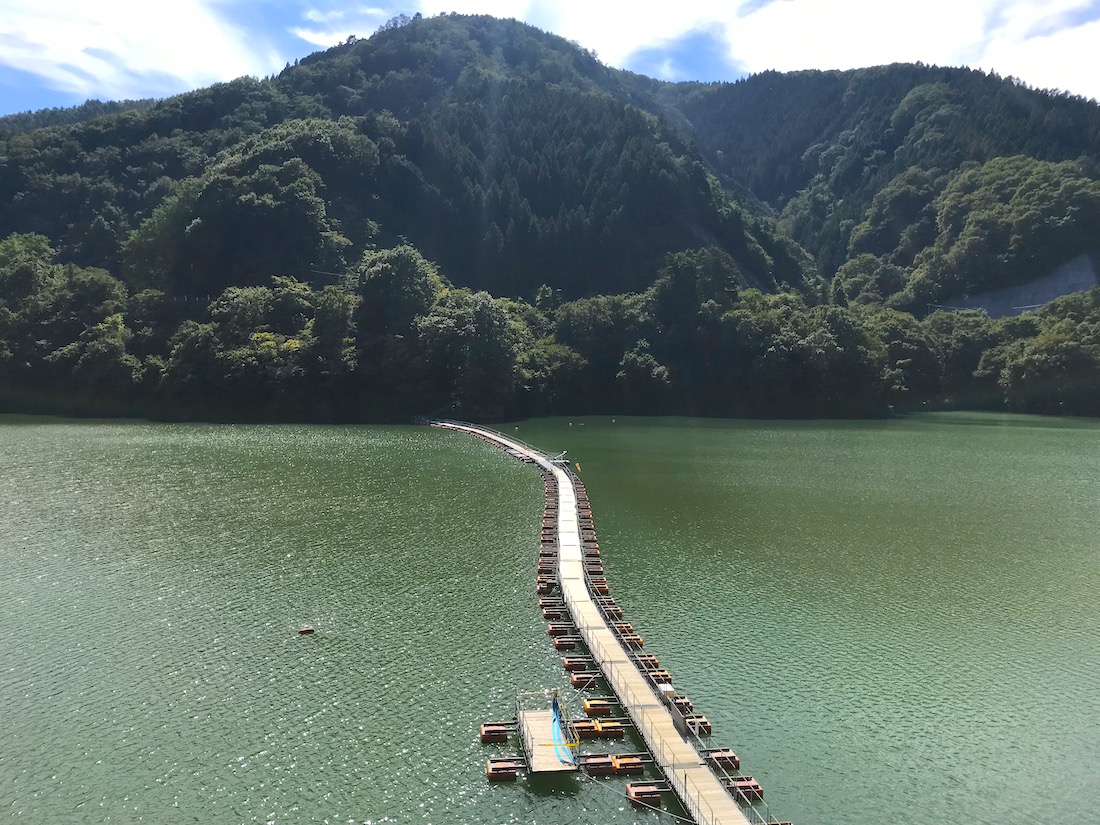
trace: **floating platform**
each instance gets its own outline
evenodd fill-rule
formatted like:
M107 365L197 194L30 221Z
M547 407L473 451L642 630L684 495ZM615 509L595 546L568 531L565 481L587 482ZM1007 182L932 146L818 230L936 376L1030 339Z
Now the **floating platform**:
M728 777L723 779L723 783L727 789L731 791L736 798L749 803L763 800L764 796L764 792L762 786L751 776L740 776L738 777Z
M592 776L610 776L614 774L611 754L589 754L581 757L581 764L586 773Z
M686 696L676 695L669 700L672 707L679 711L681 715L687 716L693 713L694 707L692 700Z
M479 735L480 740L482 744L499 743L506 742L510 735L516 731L516 722L506 722L504 723L485 723L480 726Z
M570 682L573 687L577 689L582 690L595 685L598 680L602 678L603 674L597 670L581 670L570 672Z
M581 757L581 764L587 774L594 776L635 775L643 773L646 765L651 764L653 760L645 753L619 754L604 754L589 754Z
M559 636L553 637L552 645L558 650L574 650L580 642L580 638L578 636Z
M702 753L708 764L718 769L729 772L734 772L740 770L740 762L739 758L735 752L727 748L704 749Z
M519 770L525 767L523 760L500 758L489 758L486 764L486 774L488 779L492 781L516 781Z
M573 726L580 740L599 739L619 739L625 736L626 723L620 720L607 720L595 718L593 719L581 719L573 721Z
M706 715L692 713L684 715L684 720L688 729L696 735L710 735L712 732L712 726Z
M575 720L573 724L579 740L600 738L598 729L595 721L591 719L583 719L579 720Z
M555 690L537 694L521 694L517 699L517 726L523 745L528 770L531 774L546 773L575 772L579 770L576 752L578 737L561 706L560 693ZM544 696L543 702L548 702L550 706L534 709L525 706L534 696Z
M643 782L632 782L626 784L626 796L633 803L653 807L659 806L661 802L661 794L669 791L668 786L661 783Z
M621 607L616 603L615 599L609 596L598 596L596 603L601 613L612 619L621 619L623 615Z
M584 711L588 717L594 717L611 716L614 704L612 700L600 698L585 698L583 701L583 707Z
M627 723L617 720L608 720L594 719L595 727L599 738L615 739L624 737Z

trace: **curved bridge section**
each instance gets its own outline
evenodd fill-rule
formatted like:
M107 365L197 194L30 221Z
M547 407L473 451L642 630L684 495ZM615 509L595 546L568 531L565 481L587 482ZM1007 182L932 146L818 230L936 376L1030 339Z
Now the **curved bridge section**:
M770 821L752 806L753 799L746 797L740 805L733 794L738 792L728 776L718 776L686 734L682 715L674 712L667 698L662 696L640 666L637 658L613 629L597 603L602 594L592 592L591 581L586 576L581 514L573 476L533 447L487 428L463 422L430 420L431 425L479 437L524 460L537 464L556 479L558 548L556 566L557 583L577 631L639 733L672 790L699 825L743 825L748 822L763 825Z

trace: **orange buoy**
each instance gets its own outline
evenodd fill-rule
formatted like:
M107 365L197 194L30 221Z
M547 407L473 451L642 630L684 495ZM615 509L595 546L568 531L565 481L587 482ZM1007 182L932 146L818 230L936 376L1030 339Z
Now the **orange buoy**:
M584 711L588 717L608 716L612 713L612 705L611 700L594 698L585 698L583 701L583 707Z
M623 722L615 720L607 720L593 719L596 735L600 738L623 738L625 734L625 728Z
M644 770L644 765L640 757L629 755L614 755L611 757L613 770L616 774L641 774Z
M611 776L614 772L613 756L607 754L590 754L583 757L583 767L588 774L594 776Z
M576 720L572 723L579 739L585 739L598 738L600 735L597 724L594 720L584 719Z

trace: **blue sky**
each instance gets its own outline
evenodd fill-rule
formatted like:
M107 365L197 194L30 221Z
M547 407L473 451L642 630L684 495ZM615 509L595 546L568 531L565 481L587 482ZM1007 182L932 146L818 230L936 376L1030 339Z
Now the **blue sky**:
M397 14L483 13L520 19L578 42L610 65L670 80L726 80L768 69L849 68L901 61L970 66L1017 77L1032 86L1063 90L1100 100L1100 0L701 0L656 3L649 0L399 0L172 0L162 3L132 0L0 0L0 114L81 103L85 100L161 97L245 75L264 76L278 71L287 63L355 35L364 38Z

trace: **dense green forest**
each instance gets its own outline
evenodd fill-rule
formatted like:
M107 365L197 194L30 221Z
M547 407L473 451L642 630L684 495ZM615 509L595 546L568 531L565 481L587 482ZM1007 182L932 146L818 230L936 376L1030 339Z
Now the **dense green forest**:
M960 294L1029 281L1077 255L1100 253L1100 105L972 70L900 65L844 72L763 73L732 84L669 84L609 68L574 44L512 20L443 15L395 21L375 34L308 57L267 80L244 78L164 100L101 104L0 118L0 294L0 409L228 420L388 420L433 412L487 418L556 413L614 412L770 416L860 416L946 405L1100 416L1100 289L1071 295L1023 316L996 320L977 310L929 313L930 305Z

